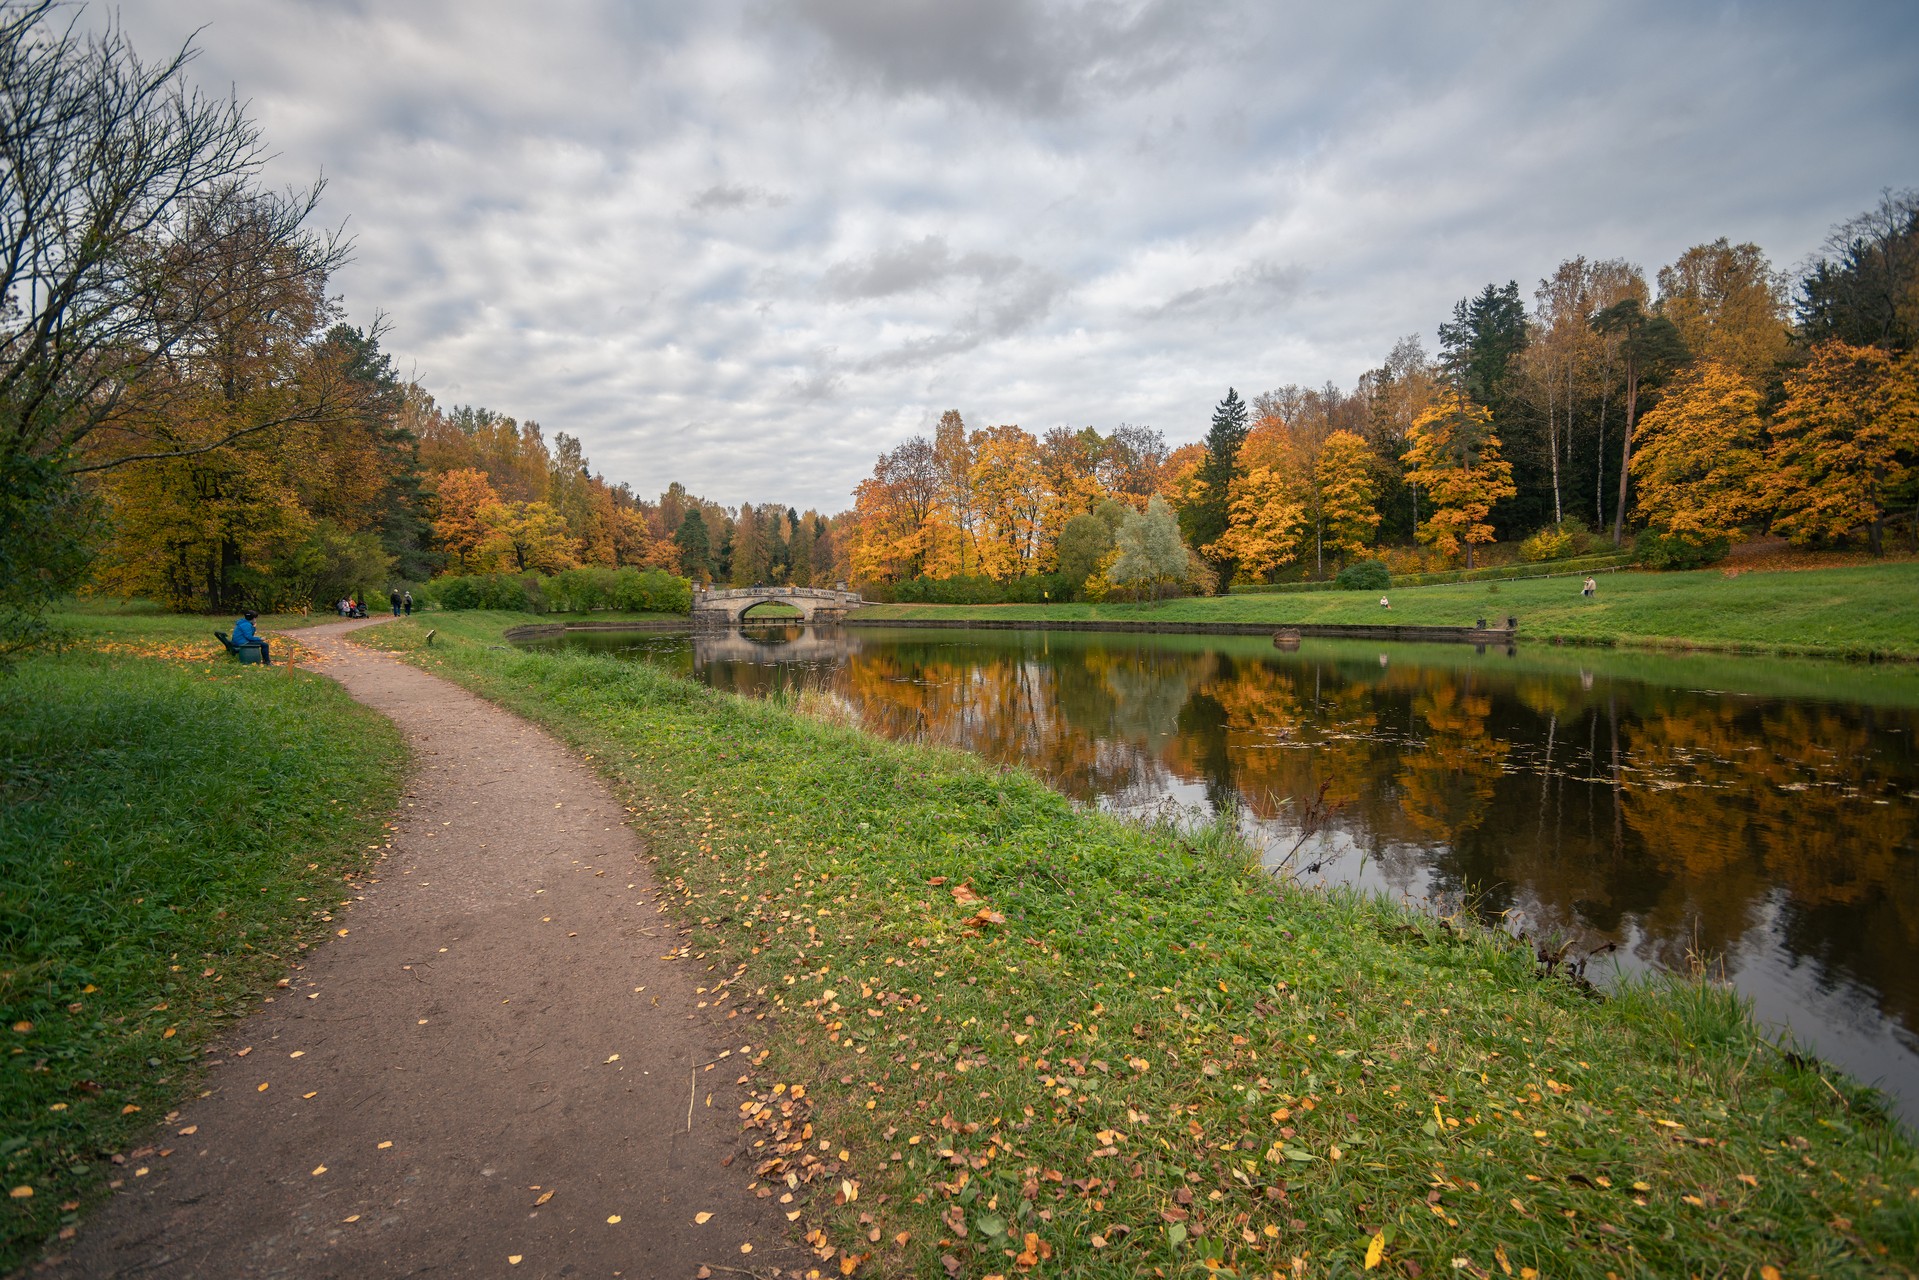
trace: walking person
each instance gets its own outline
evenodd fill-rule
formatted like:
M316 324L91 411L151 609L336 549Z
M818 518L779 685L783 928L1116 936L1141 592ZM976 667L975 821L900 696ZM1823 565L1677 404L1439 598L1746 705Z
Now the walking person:
M403 599L402 603L405 616L410 617L413 610L413 601L410 590L403 593Z
M1593 598L1596 594L1596 580L1589 575L1584 582L1582 590L1582 595L1587 598Z
M395 588L390 590L389 596L392 616L396 618L401 616L402 599L400 591Z

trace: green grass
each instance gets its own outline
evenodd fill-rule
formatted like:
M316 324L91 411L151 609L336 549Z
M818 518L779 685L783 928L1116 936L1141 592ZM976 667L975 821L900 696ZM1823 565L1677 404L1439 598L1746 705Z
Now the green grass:
M979 1276L1019 1272L1023 1254L1046 1276L1357 1274L1379 1240L1386 1275L1601 1275L1904 1275L1919 1252L1919 1159L1875 1095L1768 1042L1733 993L1696 980L1633 982L1606 1001L1538 973L1530 954L1493 933L1366 897L1272 885L1225 829L1144 828L1075 807L1030 775L817 722L786 705L738 700L638 663L496 648L504 616L464 615L426 652L418 621L363 635L554 728L620 787L686 928L679 951L715 1008L732 1010L757 1103L745 1113L758 1179L791 1204L828 1264L867 1254L864 1275Z
M1909 563L1786 572L1747 572L1732 578L1717 570L1675 573L1627 572L1598 575L1598 594L1591 600L1580 597L1577 578L1458 584L1389 590L1391 611L1380 610L1378 592L1331 592L1294 595L1248 595L1174 600L1155 605L1101 604L974 606L874 606L858 611L858 620L940 618L1135 620L1171 622L1372 623L1460 625L1517 615L1523 640L1686 647L1793 654L1919 659L1919 564Z
M87 640L60 654L30 657L0 678L0 1102L0 1178L11 1194L0 1223L0 1273L24 1263L118 1178L132 1178L158 1151L116 1169L106 1158L146 1132L193 1086L196 1054L225 1021L248 1012L301 949L325 935L327 910L348 896L396 802L405 756L396 729L324 678L280 667L243 666L219 654L206 619L139 615L70 615L58 619Z

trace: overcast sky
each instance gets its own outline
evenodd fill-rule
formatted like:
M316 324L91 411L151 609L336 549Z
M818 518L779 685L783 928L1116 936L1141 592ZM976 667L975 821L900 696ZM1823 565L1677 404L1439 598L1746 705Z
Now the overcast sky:
M580 436L594 468L651 496L675 478L713 499L842 509L878 454L957 407L971 425L1155 425L1176 443L1198 438L1228 384L1247 396L1288 382L1349 384L1407 332L1432 336L1459 296L1514 278L1526 293L1564 257L1628 257L1653 272L1689 245L1722 236L1756 242L1788 269L1885 187L1919 186L1919 5L1690 3L1412 5L963 0L126 0L119 11L138 48L154 57L198 33L197 83L246 98L274 148L276 185L327 176L326 218L347 223L358 252L335 282L355 323L386 313L395 362L445 404L477 404Z

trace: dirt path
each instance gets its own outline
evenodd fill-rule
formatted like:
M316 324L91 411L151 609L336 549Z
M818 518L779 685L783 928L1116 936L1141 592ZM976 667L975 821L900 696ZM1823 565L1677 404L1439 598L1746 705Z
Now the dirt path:
M729 1021L698 1009L705 965L660 958L680 945L617 802L596 775L547 734L454 685L346 640L347 622L300 632L354 697L397 721L415 755L415 773L378 881L334 909L335 937L211 1054L205 1093L168 1118L147 1155L129 1161L120 1193L84 1226L56 1274L90 1276L694 1276L702 1264L754 1272L804 1265L784 1244L779 1202L748 1191L750 1156L736 1121L738 1056L760 1049L751 1019Z

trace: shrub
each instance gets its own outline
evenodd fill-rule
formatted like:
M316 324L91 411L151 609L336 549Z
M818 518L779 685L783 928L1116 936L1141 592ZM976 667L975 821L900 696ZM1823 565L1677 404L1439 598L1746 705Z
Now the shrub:
M534 613L603 611L689 613L692 601L691 581L655 568L641 570L630 566L617 569L594 566L568 570L545 579L533 575L487 574L441 577L416 590L416 601L449 610L493 610Z
M1730 540L1724 536L1710 537L1649 530L1637 536L1634 546L1635 562L1650 568L1666 570L1694 569L1714 563L1726 556L1730 548Z
M1531 563L1562 559L1572 555L1574 540L1572 533L1563 529L1549 526L1541 529L1524 540L1519 546L1519 559Z
M1391 575L1386 565L1376 560L1359 560L1344 566L1336 576L1334 582L1336 587L1343 590L1385 590L1390 586Z

